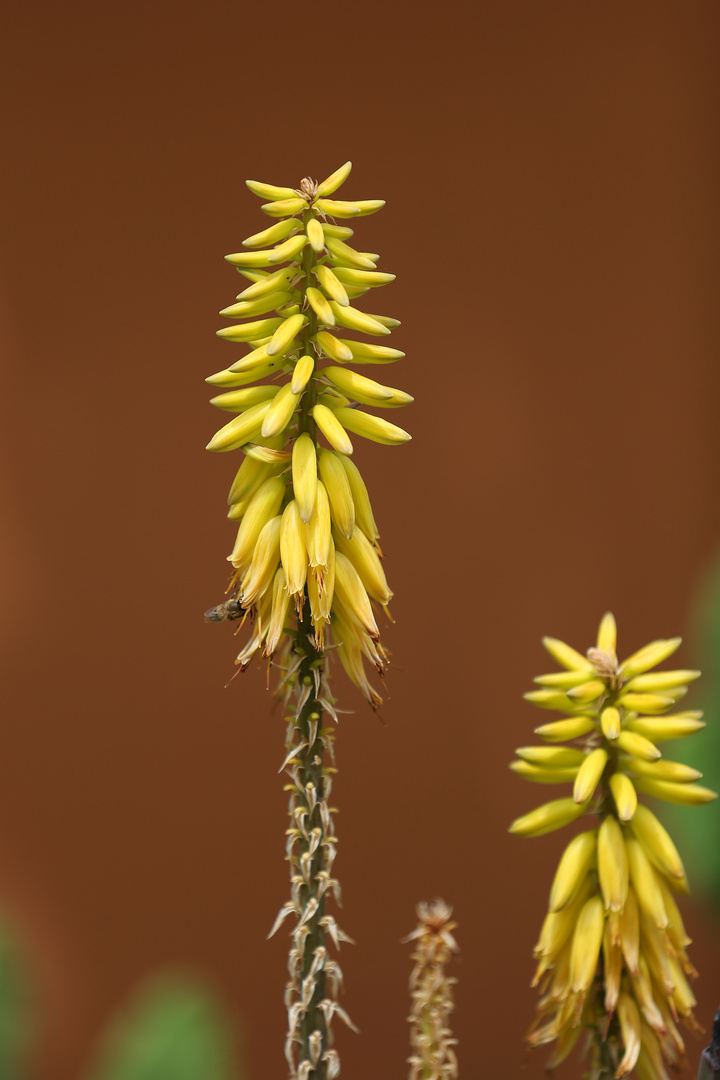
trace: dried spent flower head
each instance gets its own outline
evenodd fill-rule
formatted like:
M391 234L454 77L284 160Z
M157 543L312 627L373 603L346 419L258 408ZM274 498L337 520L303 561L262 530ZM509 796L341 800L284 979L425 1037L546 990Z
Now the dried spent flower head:
M451 986L457 981L445 975L445 967L458 948L452 933L457 924L451 921L452 909L441 898L429 903L420 903L417 908L419 925L405 940L415 942L413 957L415 963L410 980L412 1008L408 1018L411 1028L410 1080L455 1080L458 1074L458 1066L454 1048L457 1042L453 1037L449 1026L449 1017L453 1007Z
M564 670L535 678L541 688L524 695L535 706L561 711L565 717L534 729L550 745L521 747L511 768L519 775L537 783L573 783L572 796L548 802L513 822L509 831L521 836L540 836L584 816L593 816L589 830L578 833L565 848L551 887L548 911L534 953L539 963L532 983L541 989L538 1016L527 1037L531 1046L557 1043L547 1068L555 1068L570 1052L583 1028L592 1032L593 1059L589 1076L637 1074L640 1080L667 1080L666 1063L676 1067L684 1057L684 1043L676 1025L679 1019L695 1030L692 1010L696 1002L687 980L697 975L687 955L688 938L673 894L689 892L684 867L672 840L651 810L638 802L638 793L690 806L711 802L717 794L696 783L702 773L664 758L656 744L692 734L704 726L699 711L670 712L700 673L692 670L650 671L675 653L682 639L655 640L618 664L616 653L616 624L609 612L601 620L596 643L585 656L560 640L545 637L543 645Z

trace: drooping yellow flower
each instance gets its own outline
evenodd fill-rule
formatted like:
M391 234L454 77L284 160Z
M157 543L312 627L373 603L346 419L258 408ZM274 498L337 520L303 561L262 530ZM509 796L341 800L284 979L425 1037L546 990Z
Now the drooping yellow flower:
M413 401L410 395L343 366L389 364L405 354L381 343L399 323L389 316L364 312L355 306L355 300L395 279L376 267L379 256L351 248L352 228L336 222L370 215L383 207L383 200L342 201L332 197L351 172L349 161L320 184L306 177L295 190L248 180L250 190L266 201L261 210L278 221L244 241L244 251L225 257L250 283L221 314L234 324L217 332L221 338L249 350L206 381L224 390L211 403L236 415L214 435L207 448L219 452L240 451L244 456L228 496L229 516L239 527L231 556L230 607L220 605L207 614L212 621L249 616L253 631L236 662L244 669L257 653L269 658L282 651L284 667L289 668L291 640L281 627L290 599L319 652L324 651L328 627L345 670L374 706L381 700L365 674L363 656L382 674L386 662L372 605L386 609L392 595L382 566L377 529L365 483L351 459L354 435L392 446L411 439L406 430L366 409L395 409Z
M672 711L700 672L690 670L652 671L676 651L681 639L656 640L618 663L615 619L607 613L601 621L596 644L583 655L557 639L545 638L542 644L564 670L535 678L539 688L524 696L536 706L562 712L564 717L534 729L546 744L519 748L511 769L525 778L542 784L572 783L572 796L550 801L514 821L509 831L521 836L538 836L583 817L589 827L571 839L560 861L550 892L549 907L535 951L538 964L533 984L541 989L538 1017L527 1038L532 1046L556 1042L548 1067L553 1068L567 1056L583 1029L593 1029L594 1069L612 1070L618 1079L634 1071L642 1080L667 1080L665 1064L676 1065L685 1052L677 1021L692 1027L695 1001L689 982L696 974L685 949L689 943L674 895L689 891L683 864L670 836L652 811L637 800L639 794L687 805L700 805L716 798L715 793L697 783L700 772L663 757L657 744L692 734L704 725L699 711Z

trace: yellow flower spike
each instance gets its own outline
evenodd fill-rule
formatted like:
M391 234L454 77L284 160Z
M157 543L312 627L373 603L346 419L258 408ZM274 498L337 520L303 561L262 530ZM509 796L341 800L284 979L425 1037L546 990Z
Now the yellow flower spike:
M291 384L287 383L278 390L263 419L261 430L263 437L271 437L284 431L291 419L300 397L292 392Z
M604 737L611 742L616 741L619 736L621 728L620 714L617 708L609 707L603 710L601 714L601 725Z
M627 898L629 878L628 860L622 830L614 816L608 814L602 822L598 833L597 848L598 878L606 911L622 912Z
M597 748L588 755L580 768L574 783L573 792L573 798L576 803L583 804L590 800L596 789L608 761L608 752L603 748Z
M269 588L277 570L280 553L280 539L281 519L279 515L270 519L263 527L256 542L251 564L241 584L241 603L243 607L249 608L258 602L259 597Z
M588 734L596 729L596 724L591 717L583 715L550 722L534 729L534 733L549 741L564 741L574 739Z
M322 404L317 404L313 407L312 414L319 429L333 448L341 453L352 454L353 446L347 432L333 410Z
M336 548L346 556L355 568L370 597L378 601L383 607L387 606L392 598L393 594L389 588L385 574L376 550L361 530L355 528L350 539L340 535L336 537Z
M341 534L348 539L352 536L355 523L355 507L351 488L347 473L342 463L342 456L327 450L321 450L319 457L319 472L327 491L333 523Z
M288 591L293 597L302 598L306 580L307 570L307 555L305 543L305 534L297 503L294 499L286 507L283 513L279 542L279 550L282 566L286 576Z
M316 198L324 198L334 193L345 181L349 175L352 168L352 162L348 161L324 180L317 187Z
M594 978L600 953L605 919L601 897L595 896L587 900L580 913L573 937L570 965L570 982L574 993L586 994Z
M292 452L292 478L293 490L298 506L300 517L303 522L308 522L311 518L315 508L317 488L317 471L318 465L315 445L310 435L304 431L295 441Z
M547 650L564 670L536 678L541 688L524 695L532 704L570 714L535 729L546 745L520 748L512 771L534 782L561 782L566 774L573 788L576 815L585 812L597 787L595 808L599 821L595 851L588 831L570 842L560 862L551 893L551 905L535 953L540 958L533 984L543 983L538 1018L528 1039L532 1046L557 1040L554 1061L563 1055L571 1036L584 1026L593 1031L591 1072L602 1071L606 1060L605 1037L619 1077L634 1071L643 1080L665 1076L662 1060L676 1065L683 1048L672 1015L690 1016L694 1001L686 979L696 974L685 951L688 938L672 893L689 891L681 860L669 835L651 811L638 802L638 792L691 805L711 800L715 794L697 783L699 771L662 758L656 743L690 734L702 726L701 713L692 711L662 716L685 692L698 673L687 668L657 673L649 670L675 652L680 639L658 640L632 654L621 666L616 659L616 623L609 613L602 619L596 644L583 655L557 639L544 639ZM521 835L539 835L572 819L569 799L559 799L514 822L510 830ZM575 907L575 899L560 907L581 881L582 910L573 910L572 945L561 932L571 932L560 918ZM581 739L580 747L546 744ZM602 951L601 978L596 978L600 947ZM614 1010L619 1016L614 1029L609 1026Z
M228 558L236 569L242 571L250 564L255 545L262 529L269 520L278 514L285 491L285 482L278 477L272 477L264 482L252 498L240 526L232 553Z
M610 776L609 784L616 807L618 819L622 822L627 822L631 820L637 807L637 793L632 781L624 773L616 772Z
M307 287L306 292L307 298L310 305L322 323L328 326L334 326L336 321L331 305L321 291L312 287Z
M293 394L300 395L305 388L314 371L315 363L314 358L308 354L299 358L293 371L291 386L291 390Z
M295 189L250 181L248 187L264 201L261 210L273 220L244 241L242 250L227 257L244 280L235 302L223 307L222 316L235 321L217 336L246 346L226 368L209 377L215 407L238 414L214 436L209 448L219 451L238 449L246 455L231 488L230 515L239 521L226 600L209 611L213 623L238 619L237 630L248 630L235 662L241 670L261 654L281 672L281 691L290 712L284 768L292 781L287 853L292 875L292 900L280 914L294 919L286 1000L289 1018L288 1059L293 1076L315 1066L335 1077L340 1069L329 1026L333 1016L347 1017L336 1001L339 968L326 950L345 938L323 905L340 887L330 875L336 840L328 801L332 771L325 763L339 711L327 686L326 642L374 709L382 702L364 671L367 662L382 676L388 663L368 594L385 606L391 597L377 544L378 532L365 484L348 457L354 451L349 431L389 444L409 439L404 429L356 411L355 404L398 408L413 400L406 392L345 372L333 380L328 364L390 364L404 355L400 350L336 336L329 329L336 323L383 339L399 324L396 318L364 311L352 298L393 279L377 270L378 255L348 246L354 231L325 217L362 217L381 208L382 201L329 199L350 172L349 162L320 184L306 176ZM360 286L343 283L344 271L365 272ZM325 439L331 448L317 455Z
M617 631L615 619L612 613L608 612L603 617L599 626L596 644L597 648L608 654L613 654L616 652L617 640Z
M353 408L339 408L335 410L336 420L346 429L372 441L387 445L398 445L411 440L412 436L405 430L383 419Z
M574 898L594 862L597 849L597 830L589 830L574 837L567 846L561 858L550 890L549 911L556 912L562 909Z

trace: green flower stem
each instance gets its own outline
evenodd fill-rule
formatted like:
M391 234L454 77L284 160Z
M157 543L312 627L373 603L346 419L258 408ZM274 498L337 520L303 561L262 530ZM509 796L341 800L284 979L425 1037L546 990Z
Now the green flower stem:
M315 646L310 604L306 593L302 615L298 616L294 650L298 667L292 678L297 713L289 719L288 749L296 748L287 766L293 782L290 803L291 822L289 852L291 867L292 897L290 908L297 916L289 962L290 980L285 998L290 1018L286 1054L292 1077L332 1080L339 1070L337 1055L332 1049L330 1027L340 972L335 962L327 959L326 902L328 888L338 892L339 885L330 875L336 844L327 798L330 786L329 770L325 768L325 750L330 749L334 732L321 726L325 711L321 698L326 697L324 655ZM301 334L302 353L310 354L312 338L317 331L317 317L305 298L316 261L315 251L307 243L303 255L304 278L301 283L301 310L307 311L308 321ZM318 384L311 379L303 398L298 419L298 434L308 432L317 448L317 428L312 415ZM332 920L335 940L342 936Z

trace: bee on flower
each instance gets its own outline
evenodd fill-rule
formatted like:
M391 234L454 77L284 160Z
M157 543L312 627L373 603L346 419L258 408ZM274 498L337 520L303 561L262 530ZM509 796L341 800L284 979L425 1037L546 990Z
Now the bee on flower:
M673 711L700 673L692 670L652 671L677 651L681 638L654 641L618 663L615 619L608 612L601 621L596 643L585 656L560 640L545 637L542 644L563 670L534 679L539 688L525 695L532 704L564 715L534 729L545 744L519 748L511 769L524 778L542 784L572 783L572 795L545 803L512 823L509 831L520 836L539 836L582 818L588 827L574 836L563 853L551 887L548 910L534 953L538 963L533 982L541 993L537 1017L527 1038L531 1046L556 1043L548 1067L553 1069L569 1054L583 1029L590 1031L593 1056L591 1074L624 1077L633 1072L642 1080L667 1080L666 1065L678 1065L685 1053L678 1024L696 1028L692 1010L696 1003L689 981L697 975L685 950L689 943L675 897L689 891L683 863L667 831L638 795L693 806L711 802L717 795L698 783L700 772L663 756L658 744L691 735L704 726L700 711Z

